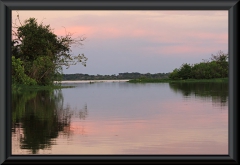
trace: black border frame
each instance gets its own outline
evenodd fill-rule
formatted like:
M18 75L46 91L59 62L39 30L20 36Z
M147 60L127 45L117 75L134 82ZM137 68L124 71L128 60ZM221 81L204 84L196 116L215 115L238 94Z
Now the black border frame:
M238 154L238 104L237 100L238 96L237 89L238 80L237 76L238 70L238 58L239 50L237 46L239 45L239 15L239 0L177 0L148 0L136 1L132 0L128 1L118 0L113 1L107 0L64 0L0 0L0 164L38 164L43 163L66 164L76 164L90 162L98 162L113 163L128 162L143 163L147 161L147 163L155 162L167 164L171 163L198 164L202 163L217 164L238 164L239 159ZM94 156L66 155L54 155L48 156L44 155L36 156L21 156L11 155L11 117L10 113L11 111L10 104L11 98L10 57L11 25L11 10L91 10L95 10L228 10L228 20L229 36L228 40L229 66L229 155L137 155L133 156L113 155L102 156L98 155Z

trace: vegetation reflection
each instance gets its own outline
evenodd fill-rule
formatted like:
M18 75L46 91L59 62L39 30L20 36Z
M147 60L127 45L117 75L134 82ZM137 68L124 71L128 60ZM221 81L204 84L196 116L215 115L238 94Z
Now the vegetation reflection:
M213 83L215 82L209 83L188 83L184 82L186 83L169 83L170 89L177 93L179 92L183 94L186 98L187 97L192 95L196 97L207 98L211 97L213 102L213 103L220 104L220 106L227 106L228 92L228 83Z
M20 137L20 148L30 150L33 154L37 154L40 149L45 149L50 148L54 143L54 138L58 138L59 132L62 132L66 134L70 134L70 126L71 118L74 113L69 105L64 108L63 101L63 96L61 90L54 90L50 91L29 91L22 93L14 93L12 96L12 121L13 133L22 128L22 133ZM85 119L88 113L87 110L86 104L84 108L77 112L80 119Z

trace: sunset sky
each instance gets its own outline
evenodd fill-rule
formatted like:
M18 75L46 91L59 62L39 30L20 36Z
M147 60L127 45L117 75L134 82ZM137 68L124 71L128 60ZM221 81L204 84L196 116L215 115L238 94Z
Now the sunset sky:
M74 33L73 38L81 36L86 38L83 46L77 47L72 47L72 51L73 55L84 54L88 59L86 68L80 64L72 66L68 69L63 68L63 73L68 74L79 73L96 75L97 74L115 74L127 72L152 73L165 73L173 71L173 69L178 68L184 63L192 64L201 62L204 59L209 59L213 53L214 55L221 49L224 53L228 53L228 10L216 11L218 10L210 11L204 10L194 11L185 11L181 10L177 11L157 10L139 10L129 11L125 10L119 11L88 10L64 11L25 11L19 10L18 12L22 22L31 17L37 18L38 22L43 22L43 24L50 26L58 36L65 36L65 27L67 32ZM12 11L12 21L16 21L17 11Z

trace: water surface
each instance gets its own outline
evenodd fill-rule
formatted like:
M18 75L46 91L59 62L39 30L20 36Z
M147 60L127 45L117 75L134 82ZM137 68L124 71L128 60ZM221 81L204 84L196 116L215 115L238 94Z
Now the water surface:
M62 84L77 86L74 88L64 88L60 90L32 92L28 91L18 94L13 94L12 99L12 154L99 154L189 154L228 154L228 83L158 83L136 84L124 82L100 82L98 83L84 83Z

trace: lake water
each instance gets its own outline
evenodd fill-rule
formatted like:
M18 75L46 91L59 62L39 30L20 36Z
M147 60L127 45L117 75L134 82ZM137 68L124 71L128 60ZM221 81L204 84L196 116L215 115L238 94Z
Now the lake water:
M228 154L228 83L158 83L136 84L125 82L99 82L97 83L70 83L62 85L72 85L76 88L64 88L60 90L48 91L26 91L22 93L12 95L12 154L76 154L80 155L123 154L159 154Z

